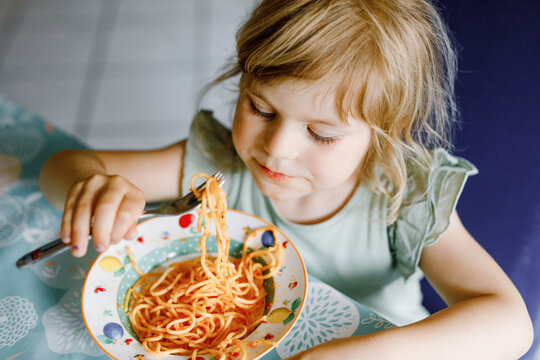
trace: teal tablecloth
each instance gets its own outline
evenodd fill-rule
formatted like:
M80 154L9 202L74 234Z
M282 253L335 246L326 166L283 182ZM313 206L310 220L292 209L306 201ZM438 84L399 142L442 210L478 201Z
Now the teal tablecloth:
M0 331L0 359L101 359L108 358L93 341L85 327L81 312L80 296L84 280L90 265L97 253L92 250L83 258L76 259L66 252L21 270L15 267L15 261L25 253L57 237L60 225L61 212L51 206L40 192L37 178L44 161L56 152L68 148L85 148L82 143L60 131L44 120L0 95ZM283 339L278 348L265 356L264 360L279 359L331 339L370 333L394 326L383 318L313 277L308 278L308 297L303 312L289 335Z

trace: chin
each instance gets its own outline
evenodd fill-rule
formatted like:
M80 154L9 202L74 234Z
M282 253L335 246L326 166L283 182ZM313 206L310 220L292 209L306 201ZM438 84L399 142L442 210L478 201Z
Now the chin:
M293 200L291 199L297 198L294 196L290 196L290 194L286 194L283 192L279 192L265 193L263 192L264 195L273 200L278 201Z
M266 196L274 200L280 201L287 200L291 200L296 199L302 197L303 193L298 190L287 188L287 189L279 187L275 185L261 184L257 183L260 191Z

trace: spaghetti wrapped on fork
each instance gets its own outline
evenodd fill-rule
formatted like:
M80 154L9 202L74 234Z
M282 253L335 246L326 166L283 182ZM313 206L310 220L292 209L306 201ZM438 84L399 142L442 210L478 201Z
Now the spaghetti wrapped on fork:
M201 200L201 206L197 209L198 219L197 228L201 235L199 242L200 258L171 264L165 271L153 271L142 275L128 292L124 307L144 349L152 353L190 356L193 360L199 355L206 355L220 359L230 357L246 359L246 346L254 346L260 343L273 343L265 339L258 340L253 344L242 340L266 319L264 315L266 294L263 283L277 272L281 266L282 246L277 240L272 247L251 250L247 245L250 238L264 231L271 231L275 239L279 238L274 227L264 227L251 232L244 243L241 258L229 258L230 238L226 228L227 194L213 177L200 173L191 178L191 189ZM217 256L213 257L208 254L206 244L210 236L212 223L216 226ZM204 191L198 191L194 184L199 177L207 178Z

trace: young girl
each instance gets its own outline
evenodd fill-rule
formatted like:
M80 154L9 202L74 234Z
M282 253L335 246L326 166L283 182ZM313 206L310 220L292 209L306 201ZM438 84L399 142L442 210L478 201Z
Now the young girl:
M237 34L237 61L216 83L238 77L238 98L231 131L219 123L208 110L199 112L194 121L189 139L156 151L67 151L53 156L44 167L41 176L43 191L53 204L64 208L62 235L76 257L85 254L90 232L96 249L103 252L110 244L137 236L135 224L147 202L174 198L187 191L192 174L220 170L225 174L229 206L260 216L278 226L293 239L312 274L401 326L369 335L331 341L294 356L295 359L515 359L524 354L532 342L532 328L527 310L515 287L489 255L471 238L454 209L467 177L476 173L475 167L463 159L451 156L444 148L450 147L448 138L456 113L453 95L455 57L445 28L434 6L425 0L268 0L261 3ZM420 278L424 274L450 307L429 317L421 303Z

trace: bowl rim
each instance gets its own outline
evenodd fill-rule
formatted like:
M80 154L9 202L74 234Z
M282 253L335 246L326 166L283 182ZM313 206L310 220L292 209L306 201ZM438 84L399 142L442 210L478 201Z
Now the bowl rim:
M232 209L227 209L227 212L233 212L255 218L264 223L275 228L284 238L289 246L290 244L294 249L300 262L305 285L303 290L302 301L298 308L297 314L289 324L288 329L279 338L275 340L275 345L269 347L260 353L254 358L249 358L249 360L259 359L278 346L281 341L288 335L298 320L304 308L306 301L308 286L308 277L306 267L298 249L287 235L286 235L276 226L268 221L263 219L260 217L240 210ZM81 311L86 330L94 342L106 355L115 360L122 360L109 353L95 337L90 329L85 312L84 307L85 290L87 285L88 279L93 269L99 262L98 260L102 257L108 256L105 251L99 254L93 261L86 275L83 286L81 290ZM137 224L138 227L140 224L162 217L150 217ZM192 213L194 211L188 211L188 212L170 216L173 217L178 217L188 213ZM183 359L177 355L171 355L181 359Z

